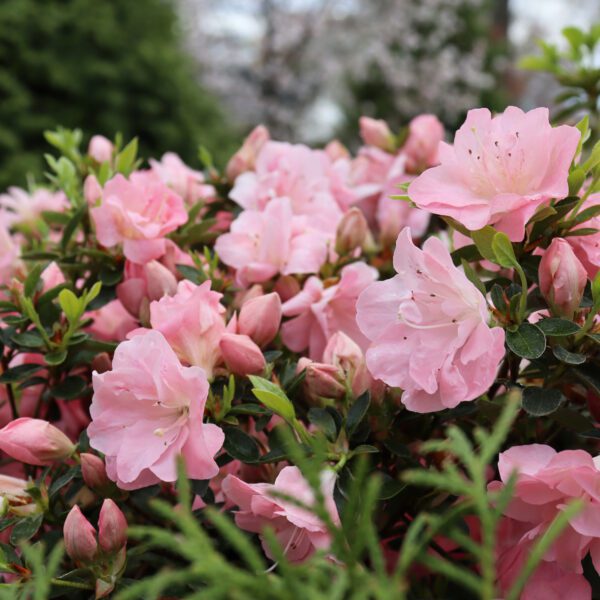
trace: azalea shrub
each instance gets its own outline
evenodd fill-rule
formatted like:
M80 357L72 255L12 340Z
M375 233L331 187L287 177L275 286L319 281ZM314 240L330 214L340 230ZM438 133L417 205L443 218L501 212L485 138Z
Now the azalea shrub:
M80 130L48 131L47 178L29 189L10 188L0 196L1 367L0 598L378 598L589 599L600 592L600 464L598 454L600 407L600 150L585 114L578 123L551 123L548 108L509 108L495 115L485 108L470 109L463 125L450 136L434 115L420 115L397 134L383 122L363 116L359 124L363 144L354 156L336 140L319 149L273 140L266 128L258 125L220 173L202 148L202 167L188 166L174 153L146 161L137 155L137 142L93 136L85 149Z

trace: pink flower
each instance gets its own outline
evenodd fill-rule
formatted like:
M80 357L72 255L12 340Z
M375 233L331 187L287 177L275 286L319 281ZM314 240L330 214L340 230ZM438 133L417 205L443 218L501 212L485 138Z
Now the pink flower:
M27 464L42 466L50 465L56 461L65 460L74 452L75 446L63 432L45 420L26 417L21 417L11 422L0 430L0 449L11 457Z
M596 215L589 220L575 227L574 230L585 228L594 228L599 230L598 232L590 235L578 236L569 236L566 239L573 249L575 254L586 270L589 278L593 280L600 268L600 215ZM582 207L582 210L589 209L600 204L600 193L590 195Z
M596 570L600 570L600 471L598 461L582 450L568 450L557 452L549 446L540 444L530 444L511 448L500 454L498 466L501 481L489 483L488 490L496 492L503 488L512 473L516 472L518 476L511 501L504 511L505 515L522 525L520 536L516 543L520 546L529 544L544 534L551 522L574 499L583 499L584 507L572 520L544 557L544 561L555 562L562 569L576 573L583 573L581 562L589 551Z
M222 294L210 290L211 282L207 281L198 286L187 280L179 282L176 295L166 296L150 304L150 322L153 329L161 332L180 359L190 365L201 367L208 378L212 379L214 367L221 361L220 341L225 329L224 313L225 309L220 302Z
M322 398L333 399L340 399L344 397L346 390L344 383L344 374L339 365L326 363L314 362L305 357L301 357L297 365L297 374L306 371L303 383L303 387L308 400L317 401Z
M332 164L331 160L324 151L311 149L301 144L294 145L286 143L268 141L262 148L256 160L255 171L246 172L238 177L230 194L231 198L245 209L262 210L275 199L288 198L293 215L303 215L307 217L310 228L329 235L333 241L337 226L343 214L332 192L330 174Z
M187 204L193 204L201 200L209 200L214 198L216 193L214 187L206 183L203 173L192 169L185 164L177 154L169 152L164 154L160 161L150 159L149 162L153 172L157 174L161 181L168 186L184 199Z
M165 236L187 221L188 217L182 198L163 183L153 173L137 171L131 174L128 180L119 173L105 184L101 206L91 208L91 215L95 225L98 241L108 248L122 243L125 256L131 261L142 264L158 258L166 252Z
M141 265L126 260L123 280L116 288L117 296L125 308L134 316L138 318L149 317L149 302L160 299L165 295L174 295L177 289L177 280L174 274L157 259Z
M121 341L125 339L129 333L137 327L138 323L124 307L119 300L113 300L99 309L86 313L86 316L92 318L94 322L87 328L96 338L107 341Z
M89 453L80 453L82 477L85 483L90 489L100 491L106 489L112 485L106 473L106 468L104 462L99 456Z
M282 310L280 296L274 292L269 294L259 296L245 301L240 311L238 322L238 332L248 336L261 347L265 347L274 339L278 332L282 316Z
M19 256L20 252L19 247L14 240L7 228L0 222L0 285L8 285L19 266Z
M39 188L31 193L17 187L9 187L8 193L0 194L0 210L2 214L1 220L7 225L12 226L18 224L34 225L44 211L58 212L62 212L69 207L69 202L63 191L53 192L44 188Z
M394 149L394 137L385 121L380 119L374 119L363 115L359 120L360 134L365 144L379 148L387 152L392 152Z
M314 495L310 487L297 467L284 467L273 484L262 483L252 484L246 483L234 475L228 475L223 482L222 489L226 497L241 509L235 515L236 524L242 529L260 534L267 527L272 528L288 560L295 563L303 561L318 549L328 550L331 542L330 535L324 523L311 512L275 495L282 494L293 498L309 507L314 504ZM329 469L322 473L321 488L329 515L335 524L340 523L333 495L335 480L335 473ZM273 556L261 535L261 541L266 555L272 560Z
M358 397L370 387L372 380L367 368L364 354L360 347L349 337L345 333L338 331L332 335L328 342L323 354L323 362L333 365L341 369L350 388L354 396Z
M361 330L372 342L366 355L368 367L373 377L403 389L402 401L409 410L423 413L454 407L463 401L472 400L485 392L494 381L498 365L504 354L504 331L500 328L489 328L487 324L488 314L485 298L460 270L455 267L447 250L438 238L428 238L421 251L412 244L409 229L404 229L398 239L394 255L394 267L398 274L389 280L372 284L361 295L357 304L357 321Z
M257 156L270 137L268 129L263 125L257 125L245 139L242 146L232 157L229 161L226 167L226 176L231 181L235 180L240 174L254 169Z
M575 312L579 307L587 281L587 272L576 256L567 240L560 238L554 238L542 257L539 267L539 288L555 316L563 316L567 318L572 318Z
M336 244L335 246L336 252L343 255L353 251L362 246L367 238L369 231L367 222L362 212L358 208L353 207L343 216L338 226L336 234Z
M550 127L547 108L539 108L526 113L515 107L508 107L503 113L493 118L487 109L470 110L465 122L457 132L453 146L441 142L439 149L440 165L424 172L410 185L409 195L418 206L436 214L451 216L472 231L489 224L506 233L512 241L521 241L524 236L524 227L539 205L553 198L564 198L568 193L568 171L575 154L580 135L576 128L564 125L556 128Z
M316 277L309 278L300 293L283 304L282 309L284 315L293 318L282 325L281 332L283 343L294 352L303 352L308 346L310 359L320 361L329 338L337 331L342 331L360 346L366 348L369 341L361 332L356 323L356 301L361 292L377 278L377 271L361 262L356 262L341 269L341 277L337 284L324 288L323 282Z
M46 291L66 282L63 274L61 270L56 262L52 261L41 273L41 277L43 284L43 290Z
M294 217L289 198L277 198L268 203L264 210L244 210L231 225L231 232L218 237L215 248L219 256L224 263L237 270L236 277L239 284L245 286L255 282L264 282L278 274L300 274L317 272L326 261L329 243L327 236L308 227L309 217Z
M221 338L219 345L223 359L229 371L234 374L242 376L250 374L258 374L264 371L266 364L265 359L260 349L252 339L246 335L231 333L224 333Z
M223 431L215 425L202 422L209 387L204 371L198 367L183 367L161 332L148 330L119 345L115 352L111 371L93 374L94 393L90 410L92 421L88 429L91 446L106 455L107 475L123 489L136 489L164 481L176 481L176 457L181 454L185 460L188 474L192 479L209 479L218 473L218 467L213 457L222 446L224 439Z
M78 505L74 505L67 516L64 523L63 530L65 549L69 557L75 562L83 565L92 563L96 557L98 550L98 544L96 538L96 531L87 519L82 513Z
M110 555L118 552L126 546L127 540L127 522L124 515L112 499L105 499L101 508L98 521L98 538L99 544L103 551Z
M405 144L402 148L402 152L406 157L407 170L413 173L418 172L438 164L438 153L439 143L443 141L444 135L444 128L442 124L435 115L427 114L423 114L411 119L409 126L409 134Z
M113 143L105 137L101 135L94 135L90 140L88 147L88 155L94 159L98 163L106 162L111 160L114 149Z
M91 206L95 206L97 202L101 200L102 196L102 188L98 180L95 175L91 174L85 178L83 190L84 196L87 203Z

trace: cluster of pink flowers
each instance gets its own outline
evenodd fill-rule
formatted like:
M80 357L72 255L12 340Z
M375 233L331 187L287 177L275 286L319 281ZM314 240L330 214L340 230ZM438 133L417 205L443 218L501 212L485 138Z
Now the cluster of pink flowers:
M364 144L354 156L337 141L322 150L273 140L264 126L255 128L221 174L196 172L170 152L143 169L118 170L119 149L102 135L91 138L79 210L89 210L89 219L73 239L87 251L80 264L65 256L58 230L36 227L46 213L66 213L77 201L59 191L11 189L0 197L0 298L12 318L20 310L31 322L29 330L11 329L11 340L49 351L15 353L5 347L1 371L31 369L41 376L21 386L0 386L0 451L15 462L0 477L0 493L14 515L36 511L40 501L29 494L23 466L80 465L85 485L101 498L158 484L172 495L181 456L190 479L210 481L211 490L243 530L258 534L267 557L275 556L263 533L271 528L290 562L301 562L319 550L332 561L330 525L341 523L334 495L337 473L353 455L352 428L339 436L354 402L368 393L380 422L404 410L422 414L447 410L516 385L537 385L546 374L521 375L510 338L523 324L544 335L532 322L544 315L589 331L593 323L582 300L600 267L600 232L579 230L600 227L600 194L586 193L574 210L589 210L590 218L562 222L555 235L533 235L536 214L555 215L554 203L569 196L569 169L577 158L580 130L566 125L551 127L546 108L527 112L513 107L494 117L485 109L471 110L451 145L445 142L443 125L432 115L417 116L399 136L383 122L363 116L359 125ZM514 498L504 511L497 550L499 590L510 590L533 544L574 498L584 503L529 582L523 597L540 598L539 589L549 582L583 600L591 595L581 567L587 554L600 570L600 472L598 460L580 449L557 452L548 445L513 446L499 456L499 480L488 484L491 498L517 473ZM63 524L67 552L77 566L104 565L97 594L110 592L126 560L125 516L108 498L101 508L97 532L76 505ZM286 421L304 442L317 428L314 409L331 422L329 458L321 468L321 494L331 524L314 515L315 491L287 457L262 470L260 460L269 453L269 431ZM487 293L494 283L527 276L515 265L490 255L498 238L532 259L528 285L536 294L536 313L519 311L519 293L527 301L527 289L503 293L504 309ZM249 402L248 376L261 376L279 390L267 412L229 413L232 404ZM57 258L38 273L41 283L31 293L23 247L38 233ZM74 337L76 343L105 340L91 365L66 361L68 371L61 371L61 343ZM253 439L251 467L236 459L225 436L235 426ZM57 298L64 313L51 328L43 326L34 306L45 296L48 303ZM82 305L94 277L106 279L117 274L104 301ZM302 399L291 413L278 409L291 379ZM480 252L470 266L458 267L454 247ZM432 230L431 215L447 219L452 235ZM483 246L472 233L506 233ZM205 218L207 238L186 242L188 232L201 229ZM90 447L81 452L76 442L85 428ZM90 390L69 391L74 380L90 384ZM565 364L581 364L570 346ZM373 443L387 443L389 432L377 432ZM205 506L199 496L193 507Z

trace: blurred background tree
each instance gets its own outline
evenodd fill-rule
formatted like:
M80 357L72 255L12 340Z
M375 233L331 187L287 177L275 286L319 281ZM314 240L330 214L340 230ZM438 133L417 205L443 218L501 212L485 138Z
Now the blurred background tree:
M197 154L199 143L209 147L219 163L234 149L239 140L214 96L200 86L197 64L181 48L177 17L170 2L161 0L1 0L0 5L0 190L10 184L23 185L27 172L39 177L44 167L42 153L49 149L43 138L43 131L59 125L82 128L87 135L100 133L112 138L118 130L127 138L139 135L142 156L158 156L167 150L178 152L184 160L197 164Z

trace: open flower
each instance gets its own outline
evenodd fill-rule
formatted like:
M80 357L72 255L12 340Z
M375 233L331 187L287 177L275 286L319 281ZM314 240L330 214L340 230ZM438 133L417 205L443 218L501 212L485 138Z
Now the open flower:
M291 562L300 562L306 559L317 549L327 549L331 542L330 535L323 521L310 511L276 495L281 494L293 498L309 507L315 504L313 492L297 467L284 467L273 484L262 483L250 484L246 483L234 475L228 475L222 483L222 490L226 498L240 508L235 517L236 524L244 530L260 534L267 527L273 528L278 541L287 559ZM335 473L329 469L322 473L321 488L325 501L325 505L333 522L340 523L333 495L335 480ZM263 550L270 559L274 557L261 535Z
M369 340L361 332L356 323L356 302L361 292L377 278L377 271L361 262L357 262L342 268L339 282L326 288L320 278L312 277L307 280L302 291L283 304L282 311L285 316L294 317L282 325L281 331L283 343L294 352L301 352L308 347L311 360L320 361L327 342L335 332L341 331L347 335L363 349L367 348Z
M562 198L568 195L568 173L578 145L580 134L577 128L565 125L554 128L550 126L547 108L538 108L526 113L515 107L509 107L501 114L493 117L488 109L469 110L466 121L456 133L453 146L441 142L439 149L440 165L426 171L411 183L408 194L416 205L433 213L452 217L472 231L490 225L507 234L512 241L521 241L524 236L524 227L539 205L552 198Z
M257 282L264 282L278 274L301 274L317 272L326 260L329 244L333 245L335 231L330 239L322 233L309 226L310 218L303 216L294 216L289 198L277 198L268 203L263 210L244 210L232 224L230 232L219 237L214 248L223 262L237 270L236 277L239 284L244 286Z
M90 410L92 421L88 429L91 446L106 455L107 475L123 489L136 489L164 481L176 481L176 456L181 455L185 458L188 475L194 479L209 479L217 474L219 470L214 458L224 441L223 431L215 425L202 422L209 385L204 372L200 367L183 367L161 332L148 330L119 345L115 352L111 371L93 375L94 393Z
M97 238L100 243L108 248L123 243L123 252L129 260L142 264L161 257L166 252L166 243L165 236L187 221L188 217L182 198L167 186L152 172L137 171L131 174L128 179L119 173L105 184L100 205L91 209L91 215L95 225Z
M8 193L0 194L0 220L9 226L17 224L22 224L35 225L35 223L41 216L43 211L62 212L69 207L69 202L64 192L60 191L54 192L45 188L39 188L31 193L17 187L9 187Z
M423 413L454 407L463 401L472 400L485 392L494 381L498 365L504 354L504 331L500 328L489 328L487 324L488 313L485 299L477 289L454 264L443 243L438 238L429 238L420 251L411 241L410 231L406 227L399 236L394 255L394 266L398 275L386 281L373 283L361 295L357 304L357 321L361 330L372 342L366 354L367 365L372 375L390 385L400 387L404 390L402 401L409 410Z
M563 532L544 557L544 561L555 562L560 568L576 573L583 573L581 562L589 551L596 570L600 570L600 472L599 459L591 456L583 450L567 450L558 452L549 446L540 443L513 447L500 454L498 465L501 481L490 482L488 489L496 492L503 488L513 472L518 475L512 498L503 514L519 523L522 530L517 544L525 547L545 533L551 523L567 506L573 499L581 499L584 503L583 509L572 518Z

